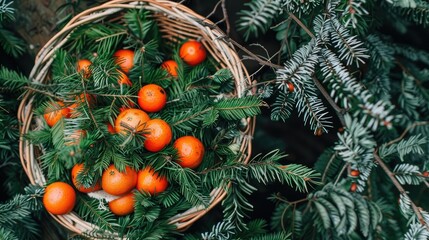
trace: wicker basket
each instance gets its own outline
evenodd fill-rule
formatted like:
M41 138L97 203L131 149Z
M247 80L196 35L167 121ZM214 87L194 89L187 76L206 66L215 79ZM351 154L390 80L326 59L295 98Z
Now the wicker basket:
M48 74L55 51L65 45L71 32L78 26L101 20L126 9L137 8L145 8L151 12L158 23L162 37L168 41L175 42L188 38L200 40L214 59L223 67L230 70L235 81L235 94L239 97L248 94L250 79L247 72L231 44L224 40L225 34L210 21L194 12L181 4L165 0L144 0L138 1L114 0L87 10L74 17L64 28L48 41L38 54L33 68L29 77L33 82L44 83L49 79ZM45 185L46 181L38 161L37 148L24 138L21 137L19 148L22 165L32 184ZM224 199L226 192L222 189L218 188L211 191L211 201L209 207L194 207L172 218L170 223L175 225L178 230L184 230ZM22 137L37 126L33 118L33 95L28 91L20 105L18 112L18 118L21 124L20 132ZM97 226L81 219L75 212L63 215L51 215L55 220L68 229L78 234L95 230ZM245 119L245 128L241 137L234 139L241 146L242 157L238 161L247 162L251 152L251 143L254 127L254 118Z

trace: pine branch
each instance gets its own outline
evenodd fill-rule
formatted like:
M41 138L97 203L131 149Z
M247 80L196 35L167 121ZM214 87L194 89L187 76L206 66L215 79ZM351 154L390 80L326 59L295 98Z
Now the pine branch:
M263 34L267 31L273 20L279 13L280 9L281 0L253 0L250 2L245 4L245 6L250 8L250 10L242 10L238 13L240 17L237 23L237 29L240 31L244 31L243 35L246 42L252 34L256 37L258 37L259 33Z
M300 19L296 17L293 13L289 12L289 17L290 17L306 32L313 40L315 37L315 36L304 24Z
M320 49L319 44L314 38L310 42L300 47L284 65L284 67L276 71L277 78L279 86L285 90L286 92L287 88L287 83L291 82L297 90L301 90L304 85L304 81L312 75L316 66L318 62L319 53Z
M218 102L214 105L214 109L218 111L220 116L227 120L238 120L243 119L248 117L252 117L260 114L260 107L264 105L259 98L255 96L248 96L240 98L223 99Z
M201 238L206 240L211 239L216 239L220 240L223 239L228 240L226 239L231 239L232 235L234 235L235 226L229 222L220 222L212 226L211 232L206 232L201 234Z
M423 239L428 239L429 237L429 231L425 228L420 225L422 224L416 223L411 223L411 224L408 231L406 232L404 236L404 240L408 240Z
M104 234L110 233L114 233L116 228L118 225L116 220L113 214L109 211L105 211L104 209L100 208L100 204L104 204L100 200L94 199L90 199L83 196L78 198L78 202L75 209L81 218L92 222L96 222L101 229L99 230L105 230Z
M23 87L29 84L29 81L27 77L26 77L22 74L15 71L9 69L5 67L1 66L0 69L0 80L1 86L5 87L12 90L17 91L21 89Z
M322 101L317 95L316 90L310 82L312 80L308 79L304 80L302 89L298 91L295 95L296 102L297 102L296 106L299 115L303 115L305 125L308 121L312 130L313 130L315 135L319 135L324 132L328 132L327 128L332 128L332 124L331 117L328 112Z
M3 29L1 25L0 26L0 44L3 49L6 53L11 55L16 58L23 54L24 53L26 49L26 45L24 41L20 38L19 38L12 32L6 29Z
M330 96L320 82L315 76L312 76L313 81L318 89L334 110L336 111L338 118L343 126L345 126L344 114L345 114L347 110L338 106L335 102Z
M394 173L396 178L399 182L399 183L403 185L407 184L412 185L418 185L424 180L422 179L419 168L420 167L406 163L404 164L397 164L394 169L393 172Z
M408 20L417 24L422 25L426 27L429 23L429 3L426 2L421 0L404 0L400 1L395 1L395 5L398 7L393 7L392 10L397 13L408 19Z
M385 144L387 146L389 146L396 143L400 141L407 135L409 131L416 127L421 126L429 125L429 121L424 121L426 122L416 122L406 128L401 134L398 138L392 140Z
M394 173L392 172L380 157L378 154L378 150L377 147L374 151L374 158L377 164L382 168L396 188L397 188L401 195L403 195L409 198L407 193L405 190L395 177ZM424 219L420 209L415 205L415 203L410 200L410 204L414 213L415 213L420 224L426 228L429 232L429 225Z
M342 21L346 23L344 23L345 27L348 27L350 24L352 28L356 29L359 25L363 25L367 23L362 19L363 15L368 15L368 11L364 8L364 6L366 2L365 0L351 0L344 4L346 6L343 10L342 17Z
M232 39L230 38L225 37L227 41L231 42L234 46L238 47L239 49L243 51L250 56L251 59L256 60L259 64L264 66L268 66L274 69L279 69L283 68L283 66L275 64L260 57L249 50Z
M327 183L321 190L309 195L307 199L309 200L306 210L304 212L304 218L308 213L312 217L316 219L318 226L316 226L320 235L329 234L341 236L349 236L354 234L359 229L364 237L370 237L376 230L383 217L382 212L376 204L357 194L351 193L331 183ZM314 208L309 208L310 205L314 205ZM307 213L307 210L312 212Z
M368 45L368 49L371 57L370 60L375 66L376 68L389 69L393 66L394 60L394 48L384 42L380 35L376 34L371 34L366 37L366 41Z
M280 92L276 97L275 101L272 105L271 115L271 119L277 121L282 120L284 123L289 118L292 113L293 110L296 103L295 98L293 94L283 93L285 92Z
M369 58L368 51L363 45L363 43L355 36L351 35L349 31L342 25L332 12L329 18L328 27L332 44L336 48L338 49L339 53L339 58L346 61L347 65L352 65L354 62L359 68L359 63L365 64L365 59ZM329 11L333 11L332 9Z
M414 135L407 139L403 139L398 142L390 144L384 144L380 147L379 152L380 157L384 159L384 158L388 157L393 154L398 154L401 161L404 161L404 156L408 154L413 153L417 155L423 155L425 152L422 147L423 146L428 143L428 139L424 136L419 135Z
M6 0L0 0L0 22L7 20L14 20L14 15L15 9L10 5L14 2L12 1L7 2Z
M323 1L319 0L306 1L296 0L283 0L283 7L288 13L292 13L297 14L300 18L304 15L308 15L310 14L321 5L323 4Z

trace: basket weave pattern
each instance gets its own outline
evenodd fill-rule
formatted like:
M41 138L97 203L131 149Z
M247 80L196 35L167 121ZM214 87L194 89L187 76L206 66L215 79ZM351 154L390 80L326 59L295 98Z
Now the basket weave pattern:
M76 27L89 23L101 21L106 18L127 9L136 8L144 8L153 13L153 17L157 21L163 38L173 43L185 39L197 39L201 41L211 55L221 66L230 70L235 81L235 95L239 97L249 94L248 89L250 79L247 72L231 44L224 40L225 34L215 26L212 22L197 14L188 8L178 3L164 0L145 0L137 1L115 0L87 10L74 17L64 28L48 41L38 54L33 68L29 77L32 82L45 83L49 80L49 71L55 52L67 43L69 36ZM37 122L34 118L33 107L33 95L28 91L22 101L18 110L18 118L21 124L20 131L21 137L19 147L20 156L22 165L32 184L45 185L46 181L38 160L39 152L38 147L32 144L22 136L37 127ZM216 188L211 191L211 201L209 206L194 207L172 218L170 223L175 225L178 230L184 230L200 218L208 211L224 199L226 193L224 189ZM75 212L63 215L51 215L55 220L71 231L80 234L94 230L98 227L81 219ZM254 119L249 117L246 121L246 126L241 137L235 139L236 143L240 145L242 156L238 161L247 162L251 152L251 139L254 128ZM115 21L122 21L119 17Z

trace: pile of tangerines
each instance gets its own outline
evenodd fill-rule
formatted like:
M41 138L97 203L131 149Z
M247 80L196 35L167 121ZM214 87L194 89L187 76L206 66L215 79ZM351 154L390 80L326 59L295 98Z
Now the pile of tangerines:
M137 170L127 166L124 171L120 171L112 164L104 171L100 180L90 187L84 187L78 180L78 176L84 169L84 163L74 165L71 171L72 184L60 181L51 183L46 187L43 199L45 209L52 214L66 214L73 210L76 200L76 190L83 193L88 193L102 190L106 193L115 196L108 204L110 211L119 216L128 215L134 211L134 190L142 191L152 195L156 195L166 190L169 185L166 177L162 176L149 166L143 169ZM177 151L177 163L182 167L195 169L201 164L205 150L203 143L197 138L193 136L183 136L176 139L172 143L173 137L172 130L168 123L159 118L151 119L148 113L155 113L161 111L167 103L167 93L161 86L154 84L146 84L138 92L138 107L126 108L121 108L113 126L108 124L110 134L120 134L126 136L130 134L140 134L145 138L143 147L150 152L157 152L172 144ZM77 102L69 106L59 101L53 102L47 107L43 116L48 126L52 127L63 118L72 118L77 108L77 104L85 102L92 104L93 96L86 94L82 94L76 98ZM179 55L184 62L191 66L196 66L206 59L206 51L203 45L197 41L190 40L181 45ZM119 84L133 85L127 75L134 64L134 51L127 49L120 49L115 52L113 56L119 67ZM91 61L84 59L79 59L77 65L77 71L87 78L91 76ZM172 77L177 77L177 63L173 60L167 60L162 63L161 67L167 71ZM67 137L73 140L70 144L76 144L82 136L85 136L86 131L82 130L72 136Z

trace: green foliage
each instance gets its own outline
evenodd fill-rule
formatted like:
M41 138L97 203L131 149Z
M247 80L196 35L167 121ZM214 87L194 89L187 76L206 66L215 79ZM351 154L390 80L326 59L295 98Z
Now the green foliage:
M400 1L394 1L393 5L392 10L409 21L426 27L429 23L429 5L427 2L420 0L404 0Z
M220 239L218 240L225 239L231 239L231 235L233 235L235 227L234 226L234 225L228 222L220 222L218 223L212 227L211 232L202 233L201 236L202 239Z
M1 0L0 3L0 45L5 52L5 53L14 57L17 57L21 55L25 52L26 48L25 49L26 44L21 38L17 37L15 33L6 27L5 24L9 21L14 21L15 19L14 14L15 10L12 6L13 0L8 2L5 0Z
M4 21L5 19L9 19L13 20L14 18L14 13L15 9L12 7L11 6L13 2L13 1L6 2L6 0L1 0L0 3L0 21Z
M421 240L429 238L429 232L426 228L422 227L419 223L412 223L408 232L404 235L404 239L408 240L421 239Z
M405 160L404 157L409 154L414 154L421 155L425 154L425 150L421 147L428 143L427 137L417 134L418 135L414 135L407 139L403 139L396 143L393 143L388 145L386 144L381 146L379 151L380 153L380 157L385 158L390 158L394 156L398 156L402 162L403 161Z
M1 66L0 69L0 74L1 86L6 90L14 91L18 91L22 90L21 88L25 86L29 83L28 79L22 74L15 71L9 69L5 67Z
M275 181L286 184L302 192L307 191L312 184L317 184L318 173L310 168L297 164L282 165L278 162L285 156L277 151L273 151L264 156L257 156L247 164L242 162L247 153L241 152L240 143L248 119L261 113L260 108L265 105L259 96L245 95L236 97L233 75L229 70L218 66L210 58L196 67L187 66L178 56L177 46L165 49L152 13L146 10L129 9L123 11L124 23L100 22L90 23L79 26L71 33L64 47L55 52L48 82L38 84L30 83L22 76L5 71L5 85L14 88L26 88L34 97L34 118L42 124L24 137L36 146L40 146L42 153L38 158L48 183L56 181L70 182L70 170L76 163L84 163L84 172L76 177L83 186L90 186L100 179L105 169L112 163L121 171L128 165L137 170L150 167L168 180L169 186L165 192L153 196L139 191L134 191L135 209L133 214L121 217L113 214L108 208L108 198L96 192L88 194L78 193L75 211L79 217L97 226L93 231L85 232L84 236L97 238L110 237L126 237L132 239L174 239L176 232L175 225L170 224L171 218L191 208L207 208L213 199L212 190L226 190L227 196L223 202L225 223L214 227L212 233L207 233L208 238L222 238L232 233L253 238L252 233L266 233L264 223L247 222L245 217L254 207L247 201L250 194L256 190L255 184L269 184ZM150 83L162 85L168 97L168 102L161 112L148 113L151 119L162 118L172 127L173 140L186 135L195 136L203 142L205 149L203 162L197 169L183 168L179 165L177 150L170 144L157 153L144 150L146 128L140 131L130 128L128 133L111 134L107 130L107 123L113 124L124 106L130 107L137 102L137 95L141 87ZM112 55L117 48L134 49L134 68L128 73L132 86L118 84L118 66ZM67 107L71 110L71 116L64 117L51 127L46 124L42 116L48 111L57 111ZM172 56L178 63L178 78L170 76L159 65L164 59ZM90 76L76 71L76 62L84 57L91 61ZM284 232L265 236L272 239L284 237ZM85 134L74 137L79 130L84 130ZM55 102L63 102L64 106Z
M257 156L247 164L239 163L234 163L225 167L221 168L208 169L203 172L204 175L203 182L207 183L214 186L225 186L230 180L230 184L227 188L228 195L223 202L225 219L229 222L233 223L240 231L246 228L244 220L247 213L251 211L253 207L246 198L257 189L251 184L251 180L265 184L272 182L276 182L284 183L301 191L308 191L307 187L309 183L317 183L316 179L320 176L313 170L304 166L296 164L292 164L283 166L276 163L284 156L276 150L263 156Z
M133 216L117 217L106 213L106 202L80 196L85 203L80 212L88 221L101 221L101 230L86 234L94 237L109 236L108 230L133 239L175 239L178 235L167 221L170 217L192 206L207 206L210 190L217 187L229 193L223 203L225 219L199 235L185 234L185 239L423 239L429 238L427 205L417 190L428 185L424 174L429 166L427 159L429 98L427 87L429 76L429 52L398 42L398 32L402 43L413 37L412 31L426 30L428 23L429 4L421 0L355 1L339 0L322 1L278 0L253 1L247 2L238 14L237 27L246 41L262 36L272 29L280 45L276 64L271 64L268 76L274 75L257 90L258 97L229 98L234 88L232 76L227 69L215 69L208 61L194 68L186 67L175 52L166 52L152 18L147 12L134 9L124 13L124 24L97 23L81 26L72 33L67 47L71 53L58 50L52 70L54 77L51 84L42 86L29 83L24 76L4 68L0 69L1 86L8 91L31 89L35 92L36 115L41 117L49 101L62 100L69 105L75 103L75 95L82 93L96 94L100 108L94 110L86 103L77 108L83 115L61 121L52 128L45 127L28 135L28 139L45 147L47 151L41 160L50 182L66 174L75 162L85 162L88 171L95 174L79 177L85 185L98 180L103 170L112 162L120 168L129 165L138 168L151 165L173 182L173 188L155 197L137 192L136 212ZM121 107L137 101L134 97L140 86L147 83L157 83L168 89L170 98L165 112L150 115L155 118L164 118L171 125L175 136L192 135L200 137L207 148L203 166L196 170L182 169L170 159L176 158L174 149L167 148L157 154L138 151L145 138L137 136L118 136L109 134L104 123L113 122ZM271 119L285 121L296 112L316 135L340 128L334 145L326 148L314 165L317 172L301 165L278 163L285 156L275 151L256 157L247 164L236 162L240 155L238 147L232 139L240 135L241 119L258 115L264 103L262 97L271 101ZM277 204L268 224L262 220L246 221L253 207L247 199L257 190L255 183L264 185L279 181L303 192L312 191L305 199L292 201L276 193L271 198ZM122 47L136 50L135 61L144 65L135 67L129 75L134 85L112 88L117 82L117 67L110 57L114 49ZM17 122L3 114L0 120L3 127L0 153L8 170L16 156ZM0 41L5 52L13 56L21 54L26 47L1 22L0 27ZM163 59L170 56L179 61L179 81L172 81L166 73L158 68ZM79 57L93 60L91 83L75 72L75 61ZM64 146L64 136L82 128L90 130L78 146ZM13 21L13 9L4 0L0 2L0 21ZM22 234L0 224L0 237L18 239ZM308 187L320 177L323 185L313 190ZM9 103L3 95L0 102L1 109ZM132 232L129 226L137 226Z
M311 200L315 206L314 210L317 212L317 218L321 219L323 223L323 229L319 227L318 231L322 233L326 231L333 231L334 236L348 235L357 230L358 225L363 236L368 237L369 232L374 232L375 228L382 218L381 210L375 205L373 205L373 212L369 212L371 208L367 204L371 204L361 197L357 196L354 196L346 191L334 188L328 183L321 192L317 192L310 196L314 199ZM371 224L371 220L375 220L375 222Z
M40 229L36 222L37 221L34 216L33 213L40 211L42 207L41 200L44 190L43 188L30 185L24 189L26 193L14 195L11 199L4 203L0 204L0 235L6 238L3 239L10 239L8 237L19 239L17 238L34 239L38 239L40 236Z
M323 188L311 193L306 200L290 201L276 195L271 198L279 203L272 215L271 229L292 233L292 238L341 239L360 239L427 238L428 221L423 198L416 193L427 185L427 179L423 174L428 169L427 160L428 106L429 96L427 88L429 56L427 51L404 43L416 43L410 40L399 42L398 36L408 36L427 29L428 2L417 0L378 1L357 1L335 0L322 2L283 0L271 17L253 14L264 9L262 5L245 6L243 11L260 18L257 33L263 33L265 29L274 29L279 43L278 63L269 65L267 81L263 78L257 93L271 100L271 119L287 121L295 108L316 135L327 132L331 126L340 127L335 144L326 148L314 165L315 169L322 173ZM247 17L241 17L238 23L246 22ZM273 55L265 58L273 61ZM271 81L273 72L277 78Z
M290 234L282 232L270 232L266 229L267 225L266 221L261 219L255 219L247 223L247 229L243 229L239 230L236 228L229 222L219 222L212 226L211 232L205 232L201 233L199 238L196 234L189 234L185 235L184 240L210 239L216 239L220 240L227 239L239 240L240 239L263 240L286 240L290 239Z
M233 99L225 99L221 100L215 104L214 109L218 112L220 116L227 120L237 120L245 118L248 116L255 116L260 114L260 108L262 104L260 98L253 96L246 97Z
M263 34L267 31L273 20L276 16L281 8L282 0L252 0L251 2L244 4L251 10L243 10L239 12L240 18L237 24L239 31L244 31L243 36L245 40L248 40L251 35L258 37L260 33Z

